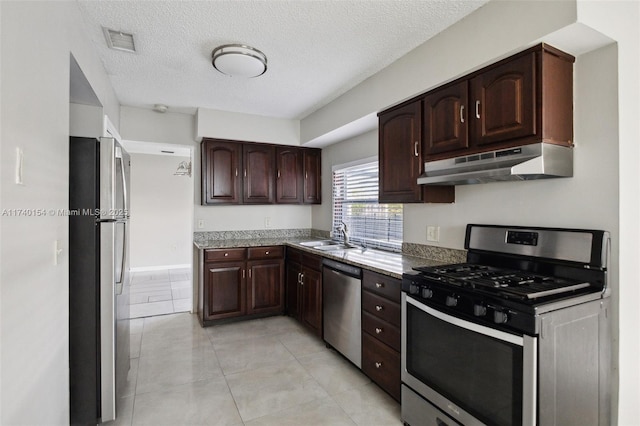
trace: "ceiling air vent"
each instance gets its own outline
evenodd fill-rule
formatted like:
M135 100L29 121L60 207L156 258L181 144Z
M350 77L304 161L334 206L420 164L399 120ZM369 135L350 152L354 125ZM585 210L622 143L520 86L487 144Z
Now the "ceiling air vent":
M117 50L125 51L134 53L136 52L133 34L123 33L125 32L118 31L103 27L104 32L108 47L112 49Z

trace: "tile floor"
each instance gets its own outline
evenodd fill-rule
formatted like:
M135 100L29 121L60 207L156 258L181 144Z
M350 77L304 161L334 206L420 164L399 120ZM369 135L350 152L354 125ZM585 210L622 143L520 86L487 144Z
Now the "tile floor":
M172 314L131 320L131 367L125 395L120 399L120 415L113 425L244 425L248 426L267 425L361 425L372 426L401 425L399 404L380 389L355 367L335 352L326 348L323 342L289 317L280 316L202 328L194 315L187 313Z
M130 318L137 318L181 312L190 311L192 304L192 275L190 267L180 269L173 269L133 272L131 280L130 309Z

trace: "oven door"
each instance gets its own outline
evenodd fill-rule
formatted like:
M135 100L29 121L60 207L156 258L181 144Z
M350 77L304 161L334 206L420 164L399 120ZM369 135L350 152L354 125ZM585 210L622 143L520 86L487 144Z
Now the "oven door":
M402 382L456 420L465 425L515 425L532 426L536 424L537 338L511 334L454 317L424 304L402 292Z

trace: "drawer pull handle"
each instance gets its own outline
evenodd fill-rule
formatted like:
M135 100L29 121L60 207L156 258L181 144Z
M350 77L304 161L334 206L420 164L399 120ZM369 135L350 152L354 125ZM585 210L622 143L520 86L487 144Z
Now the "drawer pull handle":
M375 330L376 334L379 334L383 332L383 329L381 328L377 328L376 326Z
M269 255L270 252L269 251L265 251L265 255Z
M226 253L225 251L224 256L227 257L228 255L227 251Z
M382 362L375 362L375 367L378 369L382 367Z
M380 283L376 282L375 284L376 288L382 288L384 287L384 283Z
M375 307L376 311L380 312L381 311L385 308L384 307L380 305L376 305Z

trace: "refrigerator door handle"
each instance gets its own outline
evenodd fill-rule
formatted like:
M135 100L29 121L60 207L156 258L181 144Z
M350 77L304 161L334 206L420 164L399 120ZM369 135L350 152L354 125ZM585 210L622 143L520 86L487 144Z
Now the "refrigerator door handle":
M116 371L116 299L115 288L116 284L115 269L115 249L116 222L101 222L100 227L100 346L100 387L101 421L104 422L115 419L116 401L116 385L115 381Z
M116 146L116 141L112 138L103 138L100 138L99 183L100 181L100 206L99 204L100 213L98 217L99 220L112 220L117 218L116 211L116 154L115 150Z
M115 259L114 259L116 294L120 294L125 280L125 274L127 266L126 261L128 253L127 252L127 245L128 221L115 221L114 251Z
M129 218L128 185L127 177L125 171L125 166L121 151L120 150L120 155L116 159L120 164L120 169L122 181L122 186L123 208L124 212L118 212L118 214L122 214L123 216Z

